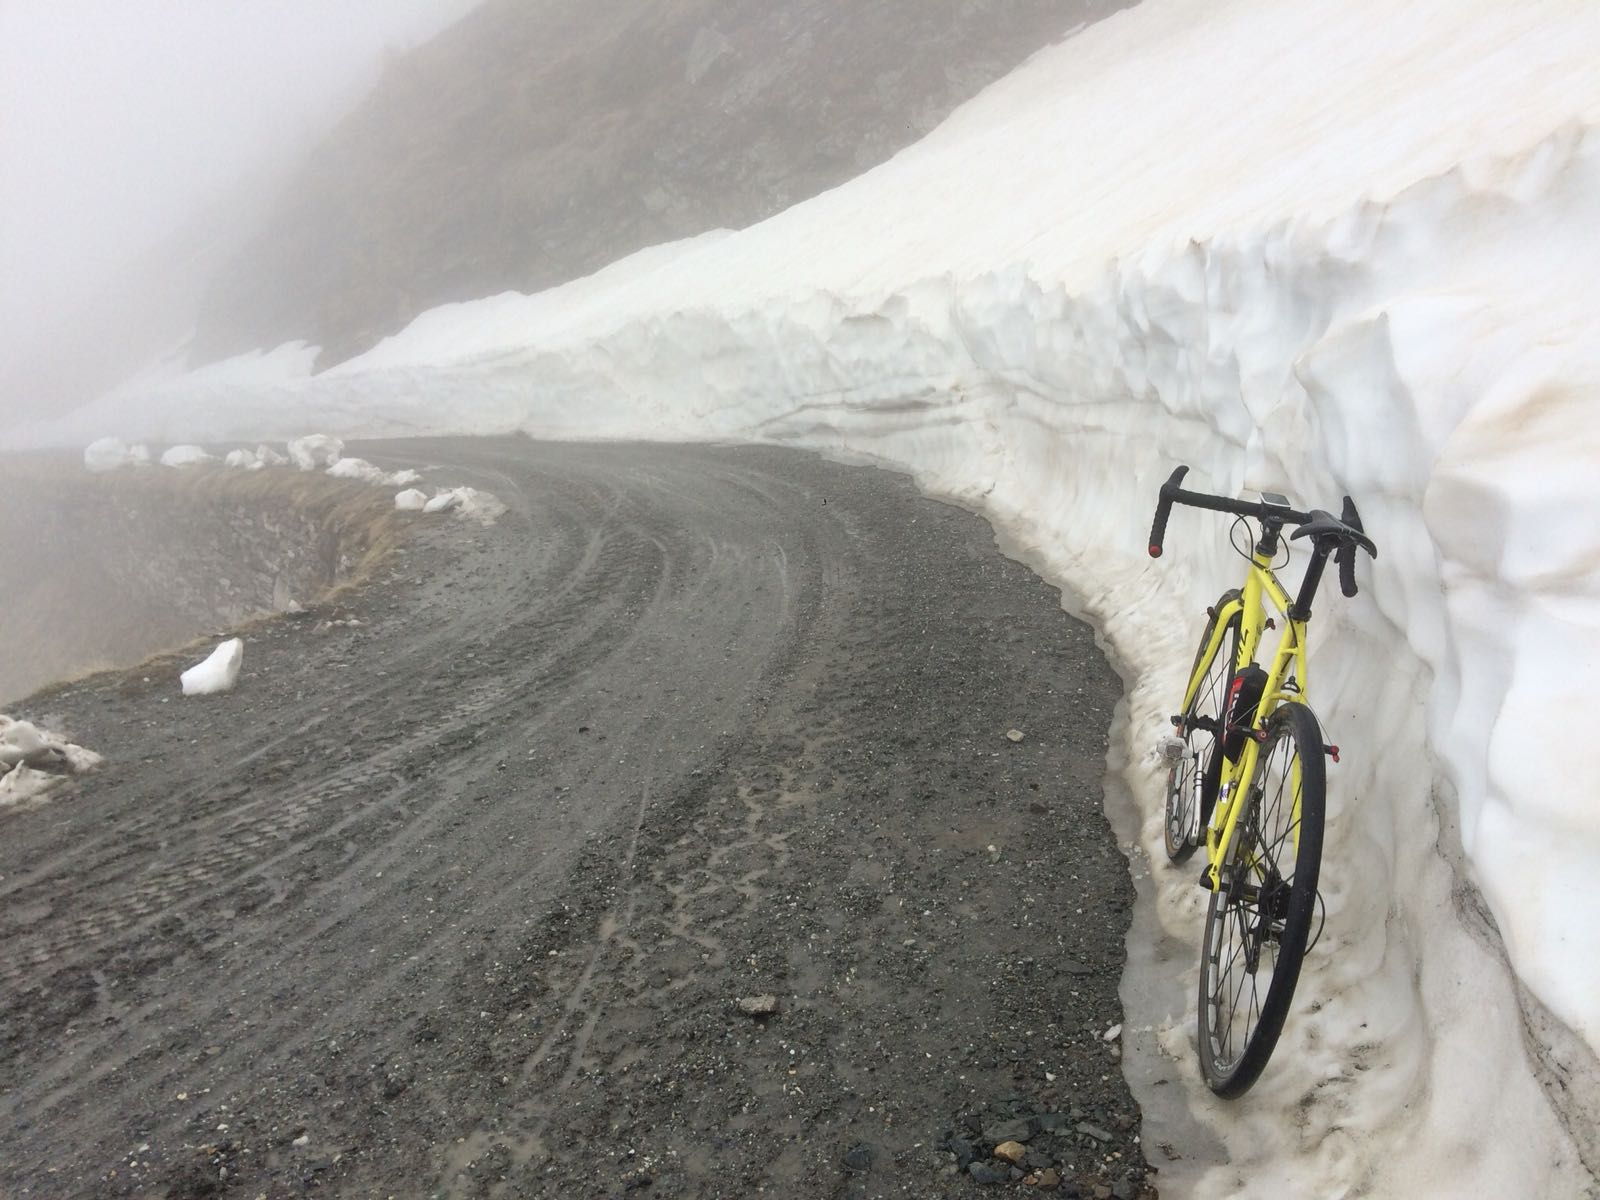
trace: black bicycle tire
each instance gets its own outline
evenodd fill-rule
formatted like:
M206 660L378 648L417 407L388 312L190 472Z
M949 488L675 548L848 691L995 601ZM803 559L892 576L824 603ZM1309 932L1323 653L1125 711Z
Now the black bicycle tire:
M1292 702L1281 705L1269 719L1247 810L1240 817L1238 845L1248 836L1259 843L1262 805L1271 753L1285 736L1291 739L1301 763L1300 819L1294 874L1284 906L1283 931L1278 935L1271 982L1259 1008L1259 1021L1246 1035L1244 1047L1233 1063L1219 1063L1210 1012L1210 998L1219 985L1214 978L1222 952L1217 940L1230 917L1247 912L1247 905L1234 903L1228 890L1212 892L1202 945L1199 996L1199 1055L1203 1074L1210 1089L1222 1098L1235 1098L1246 1092L1259 1078L1279 1040L1300 975L1315 912L1324 829L1326 790L1325 750L1319 725L1308 706Z
M1180 864L1188 860L1204 839L1203 830L1215 797L1220 778L1221 758L1217 745L1219 739L1213 736L1208 747L1201 785L1202 796L1195 840L1177 844L1174 835L1174 803L1182 762L1175 762L1168 772L1163 819L1164 846L1170 863ZM1206 660L1206 651L1218 620L1227 605L1241 598L1238 589L1230 589L1221 595L1209 613L1186 684L1205 666L1208 671L1215 659ZM1240 633L1240 614L1234 613L1229 620L1229 628L1216 652L1228 664L1222 687L1222 704L1216 717L1222 719L1229 683L1236 664ZM1200 688L1181 715L1187 732L1187 723L1203 700Z

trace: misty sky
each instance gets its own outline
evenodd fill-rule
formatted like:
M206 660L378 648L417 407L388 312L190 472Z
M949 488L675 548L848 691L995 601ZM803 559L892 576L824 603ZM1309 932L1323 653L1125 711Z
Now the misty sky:
M416 44L461 16L477 0L0 0L0 353L69 313L85 287L132 258L243 174L310 142L374 75L383 52Z

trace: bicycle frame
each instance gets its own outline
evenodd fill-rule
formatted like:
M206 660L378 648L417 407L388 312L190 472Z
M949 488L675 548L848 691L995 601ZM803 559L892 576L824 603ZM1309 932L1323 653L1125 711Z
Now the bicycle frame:
M1205 667L1219 651L1234 613L1240 616L1239 645L1234 674L1254 661L1267 623L1266 605L1269 601L1284 623L1250 732L1235 763L1224 758L1216 800L1206 831L1206 846L1209 863L1206 878L1211 890L1218 890L1222 867L1228 860L1238 822L1257 763L1261 738L1272 711L1286 699L1304 699L1306 691L1306 621L1290 618L1291 598L1272 570L1271 557L1257 549L1252 554L1250 571L1240 598L1229 602L1215 616L1211 640L1186 691L1183 704L1186 711L1202 679ZM1295 826L1298 831L1299 779L1292 780ZM1226 727L1218 735L1219 746L1226 738Z

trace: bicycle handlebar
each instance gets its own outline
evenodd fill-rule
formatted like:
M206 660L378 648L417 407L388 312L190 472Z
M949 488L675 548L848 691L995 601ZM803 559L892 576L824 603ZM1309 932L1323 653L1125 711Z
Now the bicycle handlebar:
M1347 541L1340 546L1336 553L1341 591L1346 598L1354 597L1358 592L1354 574L1354 564L1356 543ZM1350 496L1344 496L1340 520L1358 533L1364 532L1360 517ZM1377 550L1369 542L1366 547L1375 559Z
M1254 519L1263 523L1265 544L1276 545L1276 530L1285 525L1301 526L1291 536L1312 538L1315 549L1307 580L1313 593L1325 559L1332 553L1338 563L1341 591L1347 598L1358 594L1354 572L1355 550L1360 548L1376 559L1377 553L1374 543L1365 535L1359 514L1350 496L1344 496L1340 518L1320 510L1300 511L1280 502L1242 500L1185 490L1180 486L1189 468L1179 465L1161 487L1148 548L1151 557L1162 556L1167 525L1174 503ZM1309 594L1304 597L1301 607L1309 614Z
M1249 501L1184 490L1180 485L1188 470L1187 466L1178 466L1160 489L1158 504L1149 544L1150 557L1160 557L1163 552L1166 528L1173 503L1262 520L1274 519L1286 524L1305 524L1313 519L1314 514L1268 504L1265 500Z
M1151 557L1160 557L1163 551L1163 544L1167 525L1174 499L1180 492L1179 485L1189 468L1180 465L1160 488L1157 508L1149 540L1148 549Z

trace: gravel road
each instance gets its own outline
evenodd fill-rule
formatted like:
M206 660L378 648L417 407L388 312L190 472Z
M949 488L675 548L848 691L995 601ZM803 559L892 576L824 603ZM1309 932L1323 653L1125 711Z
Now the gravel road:
M0 1189L6 1196L964 1196L1061 1186L1054 1194L1148 1198L1138 1111L1120 1075L1117 990L1133 888L1101 811L1106 733L1121 686L1086 628L1063 615L1056 591L998 552L981 519L920 497L903 477L772 449L550 445L510 439L370 444L351 451L396 465L449 464L431 477L489 488L511 507L494 527L428 518L369 584L309 611L248 628L241 686L220 698L181 699L175 657L36 694L18 709L108 756L108 766L32 810L0 814Z

